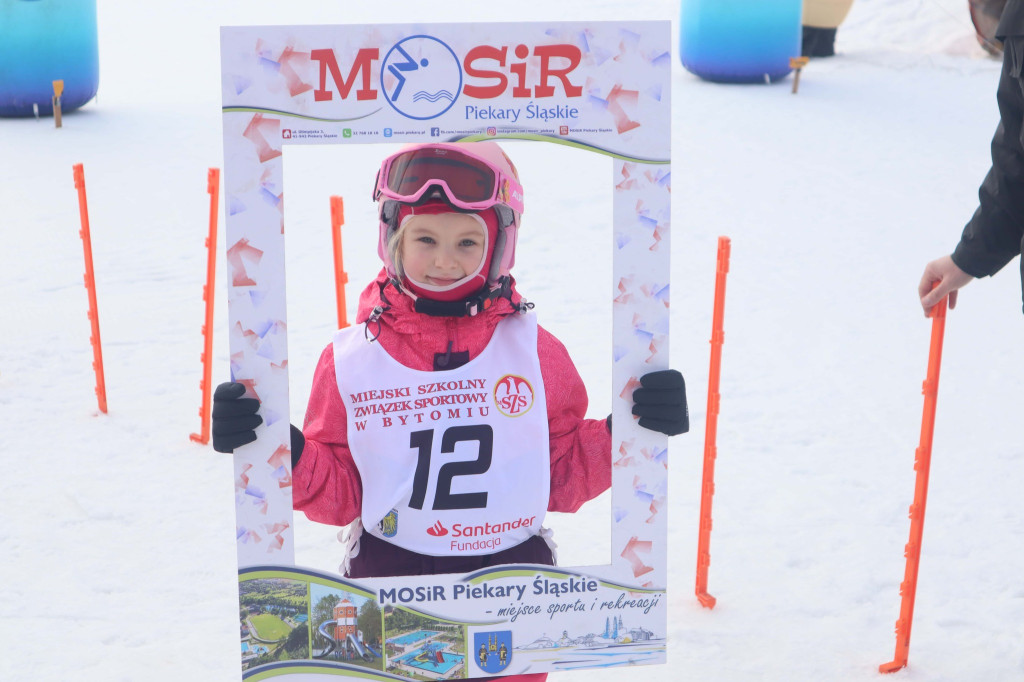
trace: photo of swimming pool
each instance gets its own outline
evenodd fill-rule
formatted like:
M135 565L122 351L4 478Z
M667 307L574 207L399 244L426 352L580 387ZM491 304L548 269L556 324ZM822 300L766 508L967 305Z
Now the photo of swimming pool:
M425 649L419 648L408 654L402 656L395 661L398 663L443 675L447 673L458 664L462 663L464 656L460 654L456 654L445 651L440 652L443 658L443 662L439 662L434 658L435 654L423 650Z
M419 630L393 638L389 638L388 641L404 647L429 638L440 633L438 631L426 630Z
M267 653L268 649L266 647L258 645L251 645L247 642L241 642L241 650L243 654L247 654L260 655Z

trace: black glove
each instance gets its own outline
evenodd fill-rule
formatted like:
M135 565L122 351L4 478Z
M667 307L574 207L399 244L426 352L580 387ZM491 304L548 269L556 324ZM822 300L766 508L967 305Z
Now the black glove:
M640 378L641 387L633 392L634 405L631 413L640 417L639 426L669 435L685 434L689 429L689 419L684 378L678 370L663 370L649 373Z
M219 452L231 453L237 447L252 442L256 439L255 428L264 421L256 412L260 404L257 399L243 397L245 390L244 385L236 382L225 382L218 386L213 397L212 422L213 448ZM297 464L306 443L301 430L290 424L291 457L293 469Z
M301 430L297 427L290 424L291 457L292 467L294 470L298 463L305 445L305 439Z
M256 413L260 405L259 400L252 398L244 398L245 385L235 382L226 382L220 384L216 389L213 397L212 424L213 447L217 452L232 453L235 448L256 441L255 428L263 422L263 418Z

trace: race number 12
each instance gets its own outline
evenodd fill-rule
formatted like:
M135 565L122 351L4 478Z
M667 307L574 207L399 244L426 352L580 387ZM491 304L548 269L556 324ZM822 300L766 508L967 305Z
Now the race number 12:
M457 476L467 476L485 473L492 463L493 431L489 425L451 426L443 432L440 453L445 454L453 453L458 442L474 442L478 443L477 456L474 460L450 462L443 464L438 471L437 482L432 510L449 510L486 508L488 492L451 493L452 480ZM412 508L422 510L427 491L435 430L430 429L410 433L410 447L418 451L417 465L414 476L412 496L408 505Z

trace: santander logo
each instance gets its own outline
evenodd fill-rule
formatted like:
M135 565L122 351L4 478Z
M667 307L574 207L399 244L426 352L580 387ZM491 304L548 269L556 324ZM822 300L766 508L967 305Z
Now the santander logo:
M428 534L435 537L439 537L447 535L449 532L441 523L440 521L436 521L434 525L426 530Z

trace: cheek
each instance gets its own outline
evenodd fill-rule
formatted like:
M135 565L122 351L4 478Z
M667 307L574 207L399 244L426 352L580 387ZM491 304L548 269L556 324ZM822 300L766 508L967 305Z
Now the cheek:
M467 272L472 272L480 265L484 256L483 248L479 249L475 249L465 254L462 259L462 263Z
M408 245L403 251L402 262L403 268L407 273L415 275L423 269L424 255L423 249L418 248L414 245Z

